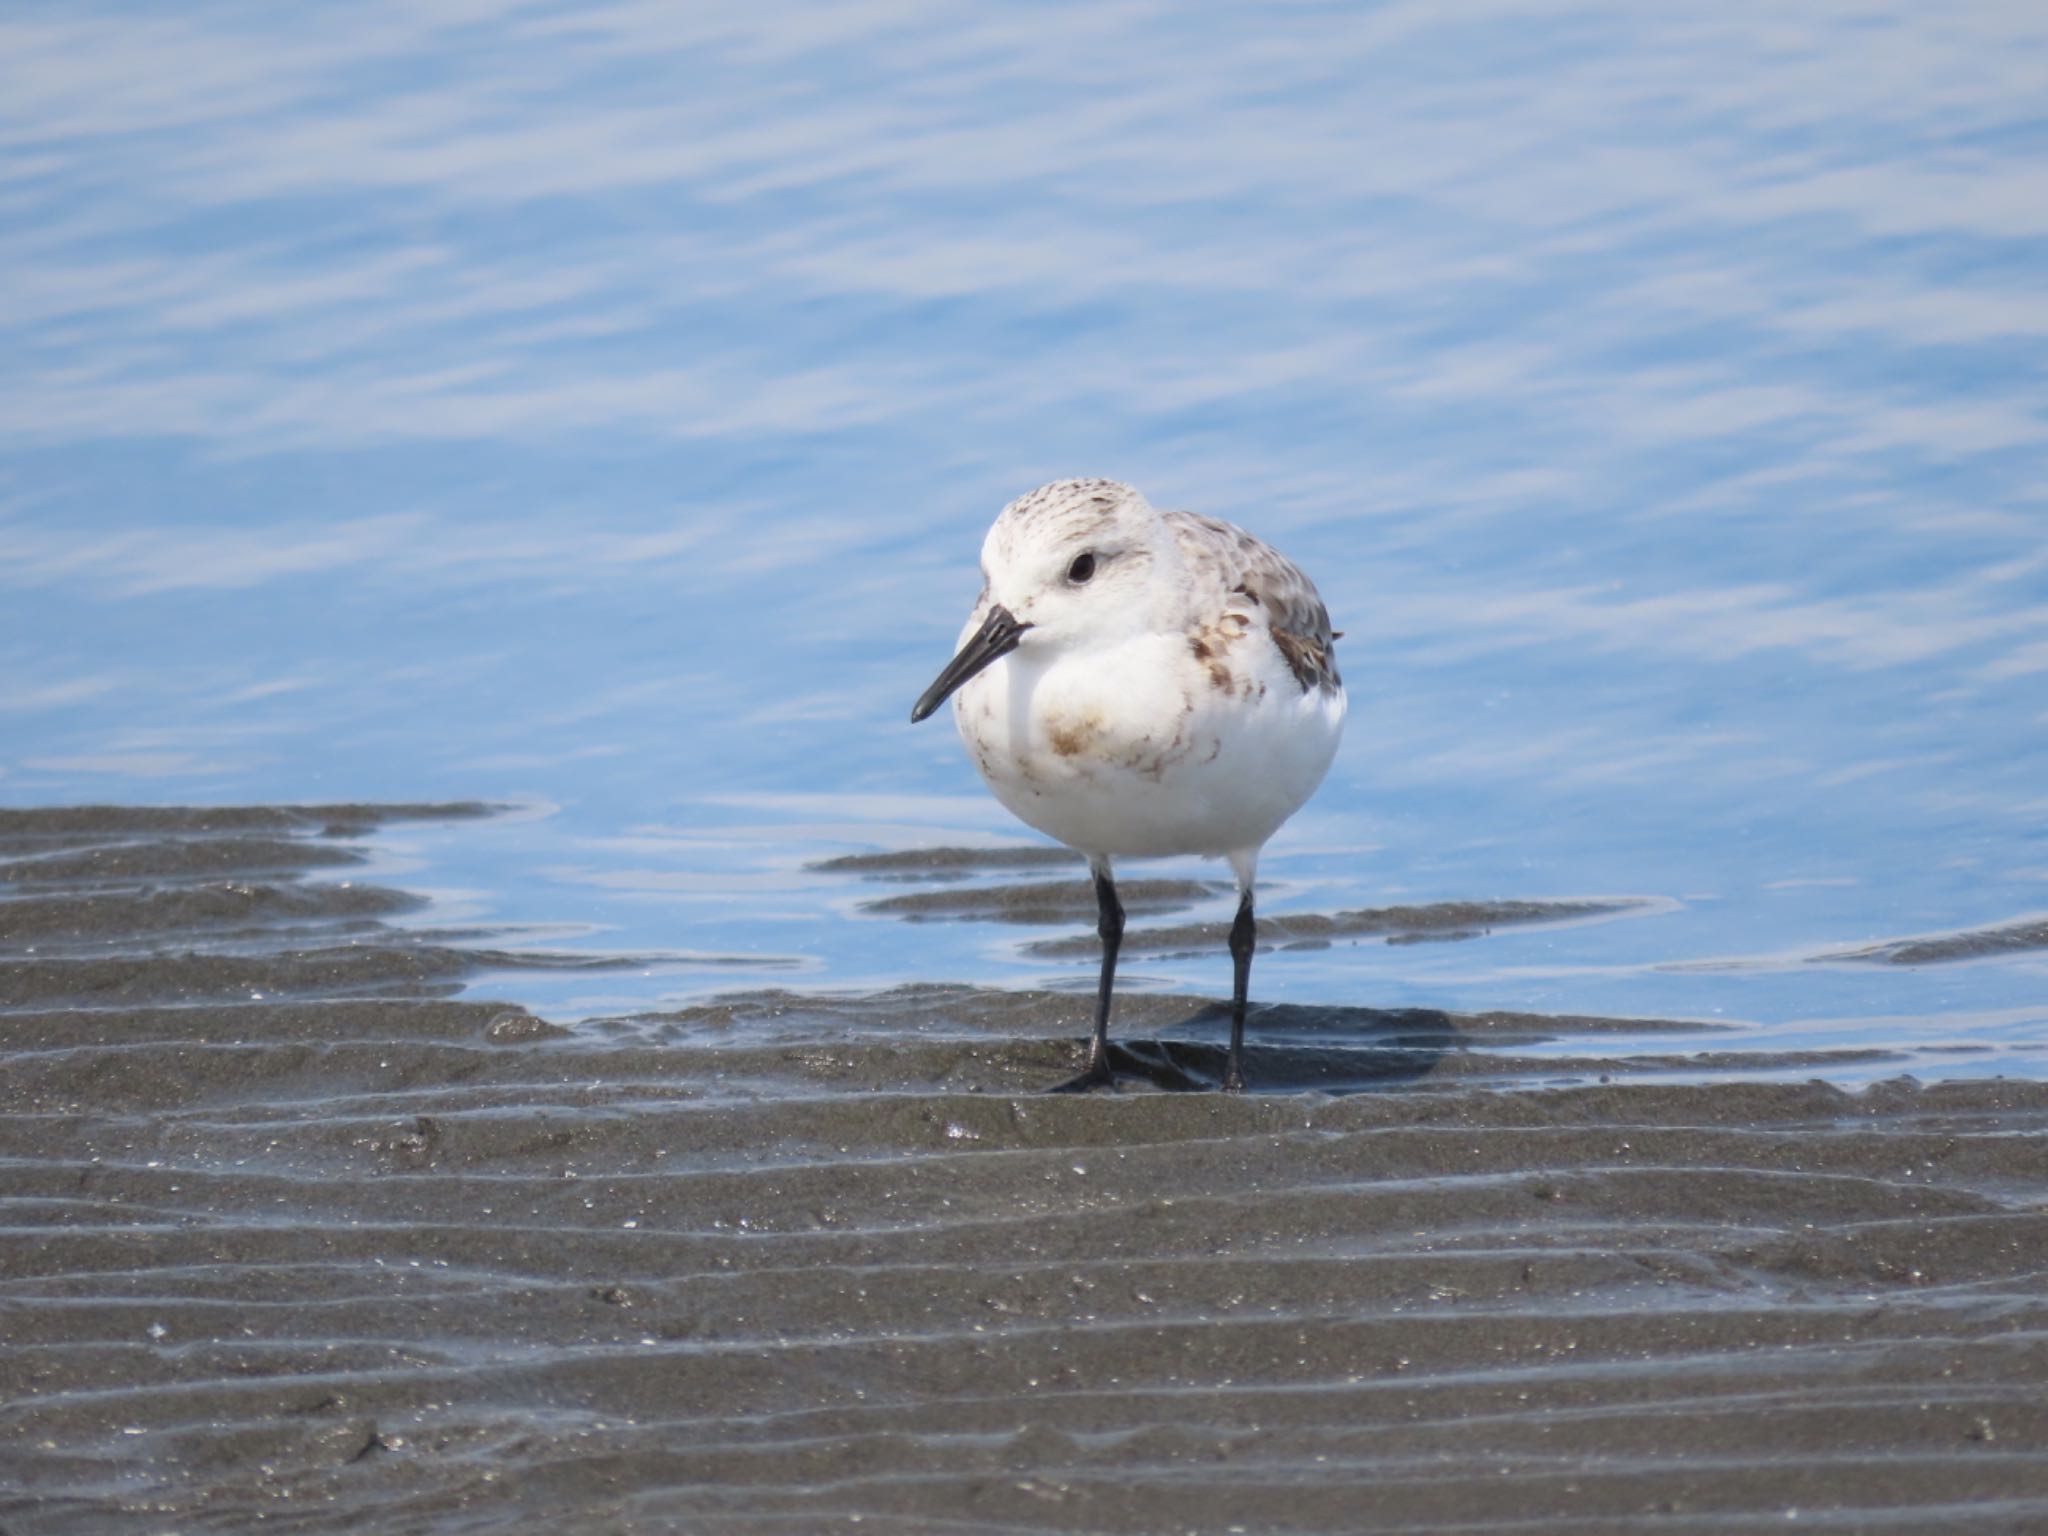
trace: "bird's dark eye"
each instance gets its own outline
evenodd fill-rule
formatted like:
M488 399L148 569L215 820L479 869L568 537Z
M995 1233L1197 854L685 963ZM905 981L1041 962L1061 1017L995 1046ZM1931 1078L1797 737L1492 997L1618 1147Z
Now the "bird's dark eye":
M1096 567L1096 558L1092 552L1085 552L1075 558L1068 569L1067 578L1070 583L1077 585L1084 584L1093 577Z

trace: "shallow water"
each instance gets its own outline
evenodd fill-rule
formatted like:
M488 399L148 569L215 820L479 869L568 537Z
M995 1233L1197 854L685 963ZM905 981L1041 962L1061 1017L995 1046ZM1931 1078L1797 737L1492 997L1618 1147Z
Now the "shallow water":
M1916 964L1845 956L1925 935L2019 930L2048 913L2048 555L2042 498L2043 20L2022 8L1883 13L1561 7L1539 18L1440 5L1359 13L1076 8L937 20L880 7L700 20L632 8L277 21L199 8L141 30L90 10L0 24L8 96L33 105L0 211L7 470L0 484L0 803L506 800L516 819L390 829L373 872L433 898L410 922L648 961L602 972L506 971L477 984L565 1019L682 1003L740 984L866 990L915 980L1085 989L1087 959L1042 955L1024 924L907 921L864 907L896 886L812 866L844 852L1013 840L942 721L905 722L974 595L977 540L1003 501L1053 474L1108 473L1270 537L1316 576L1337 621L1353 716L1329 784L1269 849L1263 909L1276 919L1417 904L1629 900L1626 916L1500 928L1454 943L1340 942L1261 957L1257 995L1302 1004L1597 1014L1741 1024L1772 1049L1874 1045L1928 1074L2041 1070L2048 961L2038 944ZM1128 987L1220 992L1220 954L1134 953ZM1216 918L1217 897L1146 923Z

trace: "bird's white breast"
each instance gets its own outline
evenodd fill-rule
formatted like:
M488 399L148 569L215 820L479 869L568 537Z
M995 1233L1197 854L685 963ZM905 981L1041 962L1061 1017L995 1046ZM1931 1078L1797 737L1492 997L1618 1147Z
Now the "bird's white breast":
M1346 705L1340 688L1303 688L1267 637L1252 633L1222 652L1203 655L1186 632L1135 635L1113 646L1043 658L1024 647L973 678L955 698L956 723L971 756L998 801L1027 824L1085 853L1113 856L1212 855L1257 849L1316 789L1335 754Z

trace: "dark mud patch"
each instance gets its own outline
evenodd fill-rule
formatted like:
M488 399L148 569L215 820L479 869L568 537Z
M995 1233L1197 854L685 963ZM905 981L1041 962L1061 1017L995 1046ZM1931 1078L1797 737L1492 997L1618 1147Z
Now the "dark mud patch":
M362 971L339 992L285 910L242 921L272 936L232 958L260 968L265 995L167 995L186 974L109 908L103 937L131 965L131 1002L13 1004L0 1018L0 1531L52 1536L180 1530L789 1532L844 1528L952 1532L1244 1530L2041 1530L2048 1513L2048 1086L2032 1082L1882 1083L1854 1093L1816 1081L1716 1081L1697 1053L1757 1065L1741 1033L1652 1020L1306 1007L1262 1007L1252 1019L1254 1083L1288 1092L1168 1092L1213 1081L1225 1018L1209 1001L1141 994L1118 1000L1117 1059L1131 1090L1070 1100L1035 1091L1074 1068L1088 998L932 985L843 998L774 990L564 1030L517 1008L428 994L455 974L407 969L436 950L365 918ZM1693 1081L1646 1081L1653 1061L1683 1061Z
M140 881L167 882L201 881L231 875L254 877L363 863L362 852L346 845L245 835L232 837L214 836L110 842L76 851L50 852L0 861L0 884L26 889L52 884L74 888L129 884ZM13 841L17 849L31 840L17 836Z
M379 827L405 821L484 818L504 809L478 801L443 804L390 805L338 804L266 807L152 807L88 806L0 808L0 857L57 855L88 867L101 858L120 864L122 847L138 841L148 850L133 855L157 866L143 872L160 875L173 873L184 854L195 851L202 860L224 846L218 840L206 851L188 849L185 841L233 839L243 847L219 867L251 872L352 860L354 853L335 861L301 843L286 867L274 863L278 841L359 837ZM271 852L263 857L249 857L267 842Z
M483 818L500 813L504 808L477 801L443 803L385 804L336 803L282 806L154 807L107 805L0 808L0 838L55 838L73 842L96 842L132 832L156 835L277 833L289 835L356 835L363 829L405 821Z
M411 893L356 882L304 879L306 872L363 861L361 848L335 840L395 821L485 815L488 806L461 805L180 808L68 808L0 811L0 831L19 856L0 864L0 1011L264 1002L282 997L448 996L479 972L518 970L616 970L664 964L675 957L614 955L491 947L503 930L397 930L383 921L425 905ZM798 963L785 957L697 955L689 963L775 969Z
M907 881L958 880L981 874L1014 871L1085 867L1081 856L1063 847L1039 845L986 848L926 848L842 855L815 862L806 867L819 872L855 875L878 880Z
M1850 961L1908 965L1942 964L1992 958L2031 951L2048 950L2048 919L2036 919L1948 934L1896 940L1853 950L1836 952L1816 957L1820 961Z
M52 940L81 945L198 930L243 929L278 923L307 924L389 916L418 909L424 902L403 892L370 886L340 885L288 885L226 880L214 882L184 882L152 889L11 897L0 894L0 950L34 941L46 948Z
M345 945L250 954L192 952L61 959L0 961L0 1010L67 1002L82 1006L125 1005L148 1001L182 1004L284 996L451 995L462 979L481 971L536 970L599 971L636 968L649 963L646 958L458 948L408 941L370 932ZM752 957L731 957L728 963L754 968L762 963Z
M860 911L918 922L938 920L974 920L1026 925L1061 925L1084 919L1093 923L1098 911L1092 881L1035 882L926 890L860 902ZM1183 879L1141 879L1119 880L1116 893L1127 915L1160 914L1182 910L1234 889L1226 883Z
M1345 940L1380 938L1389 943L1467 940L1504 927L1523 927L1580 922L1647 910L1650 904L1641 901L1573 900L1565 901L1464 901L1343 911L1332 914L1289 913L1257 919L1261 949L1314 948ZM1126 955L1209 953L1227 944L1230 923L1224 920L1128 930L1122 945ZM1065 959L1094 953L1097 941L1090 935L1033 941L1025 947L1029 953Z

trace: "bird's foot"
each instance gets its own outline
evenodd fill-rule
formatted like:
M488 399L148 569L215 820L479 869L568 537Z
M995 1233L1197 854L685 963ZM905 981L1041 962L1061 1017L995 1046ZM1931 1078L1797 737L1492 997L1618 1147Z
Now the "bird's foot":
M1246 1092L1246 1083L1241 1063L1237 1058L1233 1057L1228 1062L1220 1085L1223 1092L1236 1094Z
M1117 1088L1109 1063L1107 1052L1091 1053L1088 1063L1080 1073L1046 1090L1050 1093L1085 1093L1100 1089L1115 1092Z

